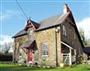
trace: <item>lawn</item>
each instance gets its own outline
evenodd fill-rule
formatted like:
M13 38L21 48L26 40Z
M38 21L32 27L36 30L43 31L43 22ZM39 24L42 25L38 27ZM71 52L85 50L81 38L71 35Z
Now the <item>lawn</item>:
M16 64L0 64L0 71L90 71L90 65L82 64L78 65L74 65L71 67L67 66L69 67L59 68L61 67L53 68L42 68L30 67L24 66L20 66Z

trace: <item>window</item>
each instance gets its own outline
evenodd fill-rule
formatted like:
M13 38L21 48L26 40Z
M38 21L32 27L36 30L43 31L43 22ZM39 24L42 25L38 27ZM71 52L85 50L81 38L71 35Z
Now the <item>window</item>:
M76 34L74 32L74 39L76 39Z
M63 25L62 29L63 27L63 35L67 36L66 31L66 27Z
M45 43L44 42L41 46L42 51L42 55L48 55L48 45Z
M33 29L31 28L28 29L28 34L31 35L32 35L33 31Z

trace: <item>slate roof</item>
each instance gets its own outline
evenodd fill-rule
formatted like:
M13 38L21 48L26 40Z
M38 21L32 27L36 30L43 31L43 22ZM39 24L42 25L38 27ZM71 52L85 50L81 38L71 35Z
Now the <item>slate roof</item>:
M24 29L20 31L13 36L13 38L19 37L20 36L28 34L27 33Z
M39 28L40 23L39 25L37 22L33 21L30 19L27 21L27 25L25 26L25 30L26 30L31 27L31 23L35 28L35 29Z
M40 22L40 27L39 28L34 31L36 31L44 29L58 25L62 23L63 23L63 22L69 14L71 12L67 12L69 13L59 15L53 16L46 19Z
M84 52L90 55L90 47L85 47L84 50Z
M27 41L19 47L23 48L29 48L34 41L35 40L29 40Z
M65 13L67 14L63 14L63 13L60 15L53 16L46 19L38 23L31 20L30 20L32 24L36 27L36 30L34 31L37 31L48 28L56 26L62 23L63 23L63 22L70 13L70 12ZM27 33L24 29L22 30L12 37L14 38L24 35L28 34ZM27 23L29 21L28 19ZM39 25L39 29L38 27Z
M34 28L38 28L38 27L40 24L36 22L31 20L32 24L36 27Z
M22 30L15 34L13 37L14 38L24 35L28 34L27 33L25 29L22 29ZM30 19L31 23L36 27L34 28L38 28L39 24L31 20Z

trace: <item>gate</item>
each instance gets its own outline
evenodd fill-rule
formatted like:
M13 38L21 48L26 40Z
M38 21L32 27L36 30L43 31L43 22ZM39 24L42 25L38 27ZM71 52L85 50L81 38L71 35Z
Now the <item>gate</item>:
M64 53L63 56L63 61L65 65L69 65L69 53Z

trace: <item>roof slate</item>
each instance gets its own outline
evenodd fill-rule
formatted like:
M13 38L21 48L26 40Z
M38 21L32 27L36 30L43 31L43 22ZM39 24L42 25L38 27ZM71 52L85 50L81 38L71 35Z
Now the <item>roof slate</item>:
M14 38L24 35L28 34L27 33L25 29L22 29L22 30L15 34L13 37ZM31 20L31 23L36 27L34 28L38 28L39 24Z
M40 26L37 30L36 28L36 31L39 30L50 27L58 25L62 23L63 23L63 22L69 14L69 11L68 13L59 15L53 16L46 19L40 22Z
M34 31L36 31L41 30L47 28L60 24L64 21L69 14L70 12L65 13L67 14L63 14L50 17L38 23L35 22L31 20L32 24L35 25L37 24L38 26L40 23L40 27ZM24 29L19 32L14 36L13 37L15 38L19 36L27 34L25 30Z
M35 41L33 40L29 40L27 41L19 47L23 48L27 48L31 46L30 45Z
M13 38L14 38L18 37L22 35L26 35L27 33L24 29L20 31L13 36Z
M85 47L84 50L85 53L90 54L90 47Z

